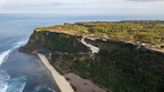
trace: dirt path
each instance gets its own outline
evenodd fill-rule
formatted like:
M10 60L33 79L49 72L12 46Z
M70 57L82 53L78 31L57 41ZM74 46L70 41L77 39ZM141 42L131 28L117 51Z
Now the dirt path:
M93 54L96 53L98 53L100 49L97 47L90 44L85 41L85 39L88 37L84 36L81 40L82 43L86 46L90 48Z

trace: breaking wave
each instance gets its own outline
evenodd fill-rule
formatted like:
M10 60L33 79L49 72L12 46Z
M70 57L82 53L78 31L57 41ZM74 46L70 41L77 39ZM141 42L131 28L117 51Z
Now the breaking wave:
M23 45L27 43L27 40L23 41L17 42L14 44L15 46L8 50L1 53L0 54L0 65L1 67L2 63L6 61L8 57L12 52L13 51Z
M2 63L7 60L8 57L11 52L11 49L8 50L0 54L0 67Z
M0 92L23 92L23 90L26 84L26 77L24 76L16 78L11 79L10 75L4 70L0 70ZM20 41L22 42L17 42L15 45L15 46L8 50L1 53L0 54L0 67L4 61L5 62L8 58L9 56L12 52L13 51L26 43L28 41Z

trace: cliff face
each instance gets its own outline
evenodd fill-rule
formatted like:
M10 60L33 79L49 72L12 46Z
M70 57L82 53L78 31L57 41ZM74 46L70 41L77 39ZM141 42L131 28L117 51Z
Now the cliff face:
M75 36L67 34L60 33L54 32L44 31L40 32L34 31L34 32L31 36L29 42L25 45L27 46L22 47L21 49L28 52L40 52L44 53L53 52L70 53L86 53L90 51L89 48L88 48L80 42L81 37L77 36Z
M164 88L164 53L159 52L144 48L144 47L124 42L122 40L118 41L111 40L107 39L92 40L86 39L87 42L95 46L100 48L99 53L95 54L90 54L91 50L81 43L81 34L73 33L73 35L67 34L66 28L64 27L65 32L55 32L52 27L49 29L44 28L45 31L34 31L27 45L20 49L29 52L39 52L44 53L49 58L49 53L53 53L49 59L54 67L60 72L64 74L66 73L73 72L83 77L91 80L95 83L102 87L105 87L107 91L120 92L163 92ZM102 33L101 37L93 37L96 38L101 38L103 34ZM57 29L61 29L59 26ZM79 30L80 28L76 26ZM84 32L85 36L87 34ZM74 31L70 29L68 30ZM74 35L76 34L79 36ZM75 86L77 85L72 85Z

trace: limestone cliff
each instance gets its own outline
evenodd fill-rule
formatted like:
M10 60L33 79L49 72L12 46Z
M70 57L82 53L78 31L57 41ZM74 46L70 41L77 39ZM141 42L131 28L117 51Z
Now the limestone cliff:
M26 51L29 52L36 52L34 51L45 53L55 52L68 53L85 53L90 51L89 48L88 48L80 42L81 37L79 36L75 36L67 34L55 32L44 31L40 32L38 31L34 31L34 32L31 36L28 43L23 47L21 49Z
M163 92L164 88L164 57L164 53L152 50L140 45L128 43L124 40L130 40L135 42L139 41L140 42L146 42L150 45L151 43L158 45L163 46L163 31L162 24L158 25L155 23L151 25L146 24L138 26L136 26L140 24L135 23L129 24L131 23L125 23L125 25L114 23L115 24L107 23L103 23L99 22L94 25L94 23L86 23L68 24L60 26L56 26L45 28L38 29L34 32L30 38L28 43L23 47L19 50L30 52L39 52L43 53L48 57L52 64L60 73L64 74L68 73L73 72L79 75L84 78L92 80L96 84L108 91L119 92ZM90 49L80 42L82 36L90 36L85 40L89 43L101 49L98 53L92 54ZM158 29L158 32L153 30L150 32L146 30L151 29L155 25L154 29ZM122 28L121 32L116 32L117 27ZM144 31L143 28L147 28ZM141 27L141 30L138 28ZM158 26L162 26L158 28ZM114 30L111 29L113 27ZM110 30L106 30L106 28ZM139 36L135 35L138 34Z

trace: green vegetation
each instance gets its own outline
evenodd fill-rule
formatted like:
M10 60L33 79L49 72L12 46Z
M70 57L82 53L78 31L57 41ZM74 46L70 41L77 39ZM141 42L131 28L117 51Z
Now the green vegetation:
M163 44L161 47L162 48L164 48Z
M75 71L79 69L79 71L85 71L83 72L79 72L81 73L98 83L110 89L114 92L162 92L164 89L164 78L163 80L164 74L163 76L164 70L164 54L144 49L144 48L137 50L136 47L130 44L121 43L117 42L113 42L107 41L109 42L96 41L98 42L93 42L93 44L98 46L102 49L101 50L95 57L95 58L90 65L90 67L87 67L88 63L90 62L86 61L85 63L87 63L87 64L83 64L83 62L81 62L82 64L77 63L73 64L73 68ZM111 49L110 46L113 45Z
M164 23L159 21L138 21L134 22L132 21L130 22L81 22L73 24L68 24L55 26L44 28L38 28L35 30L42 31L48 30L52 31L56 31L56 30L60 32L69 32L78 35L82 35L86 34L91 35L95 35L101 37L106 37L106 36L111 39L116 40L128 41L135 42L145 43L153 45L161 44L164 43Z
M90 57L86 56L85 59L78 58L74 59L75 58L65 59L63 56L63 62L60 62L60 67L65 70L66 65L67 67L67 72L69 68L70 70L68 71L72 71L76 73L85 78L93 80L95 83L107 88L109 91L112 90L112 92L163 92L164 88L164 76L163 78L164 70L164 54L157 52L155 52L142 48L138 50L136 48L138 47L131 45L133 44L127 44L120 42L115 42L109 41L105 42L101 41L96 41L94 42L90 42L95 45L96 45L101 48L100 52L94 56ZM58 60L54 61L58 63Z
M32 51L36 51L41 52L46 54L48 51L48 53L53 52L57 52L64 53L62 52L71 53L82 53L86 52L85 53L90 51L87 47L83 46L81 42L80 41L79 42L80 38L76 36L72 36L67 34L51 32L37 32L35 31L32 35L28 43L29 44L27 44L22 48L28 50L31 52Z
M62 31L60 32L66 31L64 32L68 32L72 33L70 32L74 33L79 34L77 33L83 34L88 32L88 28L82 26L69 24L64 24L66 25L60 25L48 27L42 28L38 28L35 30L40 31L46 31L44 30L49 31L60 31L58 32Z

